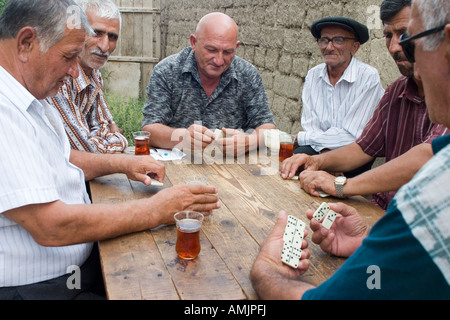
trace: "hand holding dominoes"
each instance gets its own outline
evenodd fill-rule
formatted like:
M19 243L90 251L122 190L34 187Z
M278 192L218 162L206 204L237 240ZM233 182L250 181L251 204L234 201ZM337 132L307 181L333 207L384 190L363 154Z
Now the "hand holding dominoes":
M367 235L370 229L369 225L365 221L355 208L349 206L342 203L337 203L331 204L334 210L330 210L330 206L326 203L322 203L314 213L311 209L307 213L307 218L319 221L319 223L311 221L310 227L313 232L311 239L313 243L320 245L322 250L331 254L342 257L348 257L360 246L363 240ZM327 229L330 229L338 214L339 212L339 221L337 226L328 232L321 230L320 225Z
M147 172L146 174L151 178L151 186L156 186L160 187L164 185L164 183L160 182L157 180L156 181L157 176L158 175L152 172L148 171Z
M289 215L285 230L283 237L284 244L281 256L281 261L286 264L294 268L298 268L299 261L301 258L301 249L302 243L304 236L305 227L305 223L299 219L293 216Z
M313 216L317 221L321 222L323 217L323 219L322 226L329 230L332 225L334 222L337 215L337 213L330 209L330 207L327 203L323 202L315 212Z

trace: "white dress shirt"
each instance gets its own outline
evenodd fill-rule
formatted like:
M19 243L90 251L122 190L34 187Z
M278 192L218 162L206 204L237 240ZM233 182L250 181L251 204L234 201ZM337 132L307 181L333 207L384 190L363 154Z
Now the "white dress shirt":
M298 145L310 145L315 151L319 152L323 149L335 149L352 143L359 137L368 121L372 116L373 112L384 93L384 90L380 82L378 71L374 68L353 58L351 62L338 82L334 86L330 84L326 63L321 64L313 68L308 72L303 89L302 99L303 105L301 121L302 131L298 133Z
M44 247L38 244L25 229L8 218L3 213L9 210L32 204L47 203L59 200L69 204L79 204L90 203L85 187L83 171L69 162L70 146L60 118L56 110L44 101L39 101L4 69L0 66L0 138L2 151L0 153L0 287L16 286L39 282L58 277L67 273L67 268L72 265L81 266L90 254L92 247L92 243L61 247Z

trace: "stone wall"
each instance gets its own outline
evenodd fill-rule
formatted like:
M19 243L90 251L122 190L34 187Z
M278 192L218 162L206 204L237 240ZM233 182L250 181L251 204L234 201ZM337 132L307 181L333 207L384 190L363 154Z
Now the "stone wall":
M279 129L296 134L301 128L300 122L301 112L301 94L306 74L309 69L322 62L319 49L309 29L313 21L328 16L347 16L367 25L371 31L371 41L361 46L357 58L377 68L384 87L396 79L400 74L393 60L386 49L381 22L379 18L379 6L383 0L371 0L367 1L351 0L229 0L161 0L162 55L164 57L178 52L189 44L189 35L194 32L198 20L207 13L217 11L226 13L236 21L239 27L241 45L238 50L238 55L254 64L260 70L270 101L270 106L274 113Z

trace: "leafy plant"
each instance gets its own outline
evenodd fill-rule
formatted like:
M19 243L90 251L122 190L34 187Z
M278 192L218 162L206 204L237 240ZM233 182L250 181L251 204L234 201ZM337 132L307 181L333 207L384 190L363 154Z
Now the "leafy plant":
M2 13L5 5L6 5L7 1L8 0L0 0L0 14Z
M134 146L134 140L131 132L140 131L142 128L142 122L143 116L142 112L145 101L145 99L141 98L134 98L118 96L118 95L106 92L104 93L112 114L115 122L123 131L124 136L127 138L130 146Z

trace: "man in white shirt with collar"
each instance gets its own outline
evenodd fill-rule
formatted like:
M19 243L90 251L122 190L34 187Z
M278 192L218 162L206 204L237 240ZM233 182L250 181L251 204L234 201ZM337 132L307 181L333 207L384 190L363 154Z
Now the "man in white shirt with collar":
M301 123L303 131L299 132L297 138L298 146L294 152L312 155L342 147L355 141L359 136L372 115L374 110L384 93L379 77L378 70L354 58L361 45L369 40L369 33L367 27L352 19L341 17L331 17L315 21L311 28L311 32L316 39L324 60L323 63L311 69L308 73L304 85L302 99L303 105ZM372 162L364 167L357 169L352 173L345 175L352 176L371 168Z
M122 155L104 155L72 150L58 112L43 99L56 94L67 77L78 77L77 60L84 45L86 34L93 33L85 15L72 0L47 1L43 0L9 0L0 19L0 144L2 148L0 158L0 299L64 299L104 297L92 291L102 281L94 245L96 241L151 228L164 224L174 224L173 214L184 209L202 211L207 214L219 206L216 187L182 185L162 190L150 198L106 205L91 204L83 182L99 176L114 173L125 173L129 178L150 185L151 179L145 174L149 171L156 173L159 182L164 178L164 166L151 158ZM67 281L73 266L80 267L81 288L68 288Z

